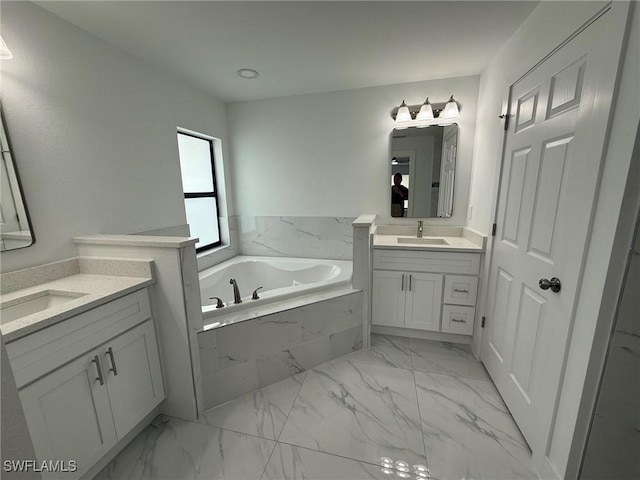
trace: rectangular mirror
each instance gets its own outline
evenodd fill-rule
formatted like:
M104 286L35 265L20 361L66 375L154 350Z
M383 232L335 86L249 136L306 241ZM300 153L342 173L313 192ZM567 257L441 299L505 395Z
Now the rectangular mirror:
M413 127L402 129L395 129L392 133L391 150L391 217L425 218L434 217L450 218L452 213L458 129L456 124L444 126L431 126L423 128Z
M2 156L0 172L0 251L4 251L27 247L33 244L35 240L22 189L16 165L13 157L4 115L0 104L0 114L2 126L0 133L0 140Z

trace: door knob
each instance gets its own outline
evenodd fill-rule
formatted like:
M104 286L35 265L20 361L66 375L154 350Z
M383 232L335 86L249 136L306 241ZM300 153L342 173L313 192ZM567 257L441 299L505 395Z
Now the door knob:
M556 277L552 277L550 280L543 278L539 280L539 287L543 290L547 290L550 288L553 292L558 293L561 289L561 284L560 280Z

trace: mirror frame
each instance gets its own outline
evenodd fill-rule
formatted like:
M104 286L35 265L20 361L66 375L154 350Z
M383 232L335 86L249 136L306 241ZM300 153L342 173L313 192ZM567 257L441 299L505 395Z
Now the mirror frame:
M392 218L433 218L450 219L453 215L453 206L454 200L456 171L458 168L458 155L459 133L460 127L459 123L454 121L450 123L443 123L442 125L435 123L425 128L423 127L412 126L404 128L395 128L391 131L390 138L389 158L393 158L398 152L403 153L409 153L394 148L394 135L399 132L410 130L416 132L432 127L443 127L442 138L443 143L441 157L439 161L442 162L442 157L445 147L445 135L448 139L455 134L455 143L452 144L450 154L452 155L451 164L451 169L444 179L446 171L441 171L438 181L440 190L438 197L438 202L435 215L428 216L412 215L413 216L394 217L392 213L393 205L389 213ZM443 129L452 126L456 126L455 130L446 131ZM389 178L393 177L393 164L391 164ZM411 179L411 184L415 186L415 179ZM431 185L426 188L432 188L433 180ZM442 206L439 204L443 202Z
M14 181L18 188L20 202L21 202L27 224L31 238L31 242L30 244L13 248L0 250L0 253L16 250L18 250L29 247L36 243L36 238L31 217L28 208L25 197L22 183L14 156L14 152L10 137L2 103L0 101L0 118L4 141L6 141L6 150L5 145L1 145L1 152L3 161L6 161L5 154L9 153L10 162L13 172L8 172L10 176L12 173L15 177Z

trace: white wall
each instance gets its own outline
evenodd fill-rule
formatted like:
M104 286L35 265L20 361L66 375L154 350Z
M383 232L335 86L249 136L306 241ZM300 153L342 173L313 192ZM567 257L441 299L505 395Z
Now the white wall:
M408 104L421 104L428 95L432 103L445 103L453 93L460 106L458 162L454 216L450 219L430 219L431 224L464 225L475 129L476 109L479 77L473 76L298 96L230 104L227 110L232 149L234 153L234 190L236 194L236 211L241 215L272 216L357 216L363 213L373 213L389 220L390 139L394 123L390 112L404 100Z
M2 62L2 101L18 167L36 236L36 245L25 249L2 253L2 271L11 271L74 256L75 252L71 237L96 233L127 233L158 229L186 223L182 195L176 136L176 126L221 138L225 149L227 136L225 104L209 96L163 75L130 56L31 3L3 1L1 22L2 36L12 50L14 59Z

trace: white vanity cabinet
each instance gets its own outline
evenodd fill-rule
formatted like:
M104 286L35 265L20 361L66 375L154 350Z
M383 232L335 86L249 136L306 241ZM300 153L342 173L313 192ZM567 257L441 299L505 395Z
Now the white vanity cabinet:
M439 330L442 289L442 275L436 274L396 271L374 270L372 289L373 306L372 310L373 318L373 324L387 326L412 328L426 330Z
M154 325L151 319L147 290L142 290L131 294L11 343L7 347L14 369L20 397L38 461L61 460L67 462L72 459L78 465L75 472L43 472L43 478L78 478L86 472L156 407L164 398L164 389ZM35 347L30 356L26 352Z
M373 249L372 299L372 324L387 327L397 327L469 335L473 334L473 328L480 262L480 254L439 251L425 251L394 249Z

